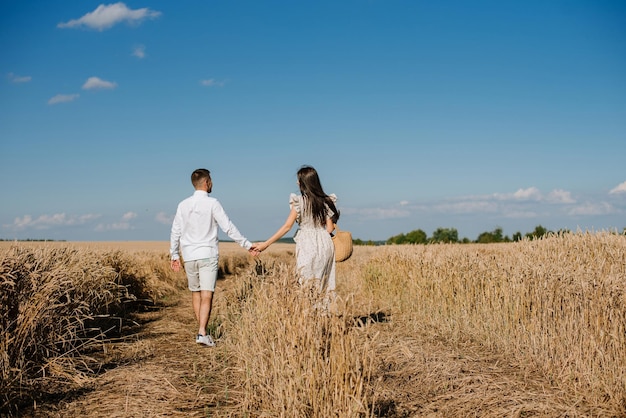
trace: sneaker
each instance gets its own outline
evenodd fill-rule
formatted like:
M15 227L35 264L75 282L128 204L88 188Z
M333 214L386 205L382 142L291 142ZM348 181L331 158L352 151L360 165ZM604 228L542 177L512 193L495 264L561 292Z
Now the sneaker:
M210 335L204 335L198 334L196 338L196 343L205 345L211 347L215 346L215 343Z

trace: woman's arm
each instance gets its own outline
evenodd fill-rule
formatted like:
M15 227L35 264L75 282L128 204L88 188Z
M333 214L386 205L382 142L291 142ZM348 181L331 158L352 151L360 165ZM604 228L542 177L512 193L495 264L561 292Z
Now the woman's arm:
M332 218L327 218L326 221L326 229L329 234L332 234L335 228Z
M297 214L296 210L292 208L284 224L268 239L264 242L253 245L254 248L259 251L262 251L281 238L288 232L290 231L294 224L297 218Z

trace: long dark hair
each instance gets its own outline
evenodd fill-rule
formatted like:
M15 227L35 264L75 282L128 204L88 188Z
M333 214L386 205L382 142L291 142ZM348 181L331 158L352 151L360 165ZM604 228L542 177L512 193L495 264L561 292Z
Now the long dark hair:
M337 222L340 214L331 198L324 192L317 172L312 166L304 165L297 171L297 177L300 190L304 200L303 204L310 210L315 223L324 226L326 222L327 211L326 206L328 206L333 213L332 219L333 223Z

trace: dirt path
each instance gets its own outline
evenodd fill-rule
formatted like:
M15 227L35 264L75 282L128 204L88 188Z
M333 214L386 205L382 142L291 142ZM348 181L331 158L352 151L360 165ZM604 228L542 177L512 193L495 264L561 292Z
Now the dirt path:
M229 408L228 391L215 377L215 373L222 373L219 360L221 353L219 344L213 348L197 345L195 339L196 327L188 291L184 290L175 297L172 305L158 311L140 315L140 320L145 323L141 332L126 341L107 346L106 354L111 361L123 363L97 376L91 390L74 399L61 401L54 405L44 405L34 410L31 416L40 417L202 417L212 415L208 412L215 407ZM217 292L222 291L229 281L219 280Z

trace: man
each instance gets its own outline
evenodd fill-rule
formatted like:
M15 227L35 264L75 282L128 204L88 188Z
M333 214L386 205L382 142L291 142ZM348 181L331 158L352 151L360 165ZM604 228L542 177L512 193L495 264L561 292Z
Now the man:
M212 182L209 170L205 169L196 169L191 176L191 181L195 189L193 195L180 202L171 228L170 245L171 267L175 272L180 271L181 265L180 257L182 253L189 289L192 293L192 304L199 327L196 339L196 343L214 347L215 343L207 331L207 327L212 307L212 301L218 273L219 250L218 227L238 244L255 256L257 253L249 240L244 237L230 220L219 201L208 194L212 191Z

